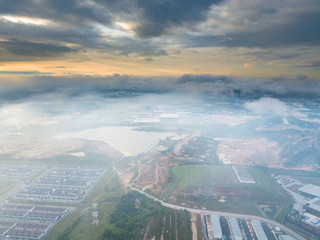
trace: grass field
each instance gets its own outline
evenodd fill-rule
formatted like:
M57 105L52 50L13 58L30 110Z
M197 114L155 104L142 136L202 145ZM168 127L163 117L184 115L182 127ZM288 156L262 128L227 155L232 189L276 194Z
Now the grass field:
M77 206L75 210L71 214L67 216L58 223L47 236L46 239L58 239L62 240L75 239L97 239L103 232L111 214L114 210L120 197L124 194L124 191L120 189L120 184L117 175L111 170L109 170L84 202ZM99 215L99 225L92 225L92 211L97 211ZM97 204L96 210L92 204L93 203Z
M169 184L176 187L172 192L170 201L177 203L183 203L193 207L203 207L219 211L253 214L254 215L262 215L258 205L271 205L279 209L287 203L288 197L281 189L271 176L267 168L259 167L248 167L248 170L256 181L256 184L250 184L240 183L231 165L195 165L181 165L172 167L171 171L173 175ZM286 209L282 209L282 213Z
M204 186L208 187L213 186L230 187L240 185L236 183L236 176L231 166L225 165L183 165L181 166L175 166L176 170L174 170L174 173L178 171L179 168L184 168L182 176L179 182L179 186L183 189Z

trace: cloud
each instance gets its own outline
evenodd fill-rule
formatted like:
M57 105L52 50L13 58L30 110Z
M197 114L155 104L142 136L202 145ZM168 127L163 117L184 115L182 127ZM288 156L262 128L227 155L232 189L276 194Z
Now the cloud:
M24 1L18 0L14 0L10 2L4 0L0 0L0 13L5 15L22 16L47 19L57 22L68 24L77 25L85 25L91 22L96 22L105 24L109 24L112 20L111 21L110 11L106 11L102 6L95 3L95 1L89 1L67 0L63 1L47 0L42 1L32 0Z
M49 43L69 43L74 45L76 44L83 47L87 48L91 47L98 48L104 47L107 45L105 40L103 40L104 37L101 32L94 26L74 26L67 22L63 24L59 24L55 23L47 25L29 25L18 23L8 22L0 19L1 28L0 29L0 34L3 38L8 39L23 39L24 41Z
M127 37L117 37L115 38L110 38L109 41L109 46L104 49L104 51L111 52L114 54L118 55L122 55L129 56L127 55L143 56L147 57L152 56L164 56L170 54L165 50L164 50L160 44L155 43L148 40L144 40L134 39Z
M48 0L42 1L32 0L26 1L16 0L10 1L0 0L0 33L2 41L9 42L13 39L19 39L21 46L25 42L48 44L68 47L80 53L84 51L91 53L105 54L105 56L114 55L153 57L175 54L183 49L208 47L216 48L225 47L225 51L231 49L251 49L255 51L242 50L243 58L257 58L267 61L282 59L288 61L318 61L319 51L314 48L320 43L320 14L320 3L316 0L312 0L307 4L300 0L269 1L231 0L188 0L184 1L178 0L132 0L92 0L88 1L70 0L62 1ZM21 22L11 22L3 16L20 17L38 20L46 20L44 25L28 24ZM28 60L15 55L8 55L8 61ZM303 67L309 72L314 64L295 64L291 64ZM309 50L301 47L308 47L313 49L314 53L311 57ZM46 58L55 57L45 52ZM127 28L118 27L124 22ZM241 62L250 62L242 58Z
M54 45L61 46L61 44L70 45L74 46L72 50L73 52L78 51L78 52L90 50L99 50L99 53L118 55L123 55L127 56L131 55L140 56L159 56L168 55L164 44L142 39L137 39L126 36L115 36L111 35L105 36L102 30L92 26L79 27L75 26L71 26L67 24L62 26L58 25L43 26L27 25L16 23L1 21L2 27L0 29L0 36L10 39L4 42L11 42L11 45L16 44L17 47L15 51L20 51L20 49L25 47L25 42L34 42ZM25 41L9 40L13 38L17 39L23 38ZM14 59L14 57L8 58L8 56L2 60L7 60ZM13 50L15 46L12 46ZM18 60L22 60L17 58L16 58Z
M244 103L244 107L247 109L253 112L258 115L271 115L287 117L286 116L302 117L306 117L306 115L294 109L289 106L284 102L278 99L272 98L266 97L268 98L262 98L256 101Z
M316 0L312 0L307 4L299 0L285 0L280 2L275 0L268 1L230 0L222 3L211 9L208 15L208 21L202 24L201 28L199 28L197 34L190 34L186 37L189 41L190 46L197 47L219 46L230 47L241 47L252 48L256 47L263 48L298 45L319 45L320 35L320 18L319 14L320 8L320 3Z
M139 38L145 38L154 37L162 35L165 31L171 27L181 26L185 24L195 24L200 22L206 19L206 14L210 8L214 4L219 4L223 1L219 0L211 1L213 0L197 0L199 1L189 0L182 1L176 0L155 1L141 0L137 0L137 6L141 11L140 20L138 26L133 29Z
M5 75L9 74L12 75L10 74L19 75L45 75L54 74L51 72L47 72L31 71L0 71L0 75Z
M307 64L301 65L297 66L299 67L304 68L320 68L320 60L318 61L308 61Z
M22 41L15 39L13 39L9 41L0 41L0 48L1 48L14 55L20 56L35 57L56 57L66 53L69 53L73 51L71 48L63 46L51 44L34 42Z
M130 1L126 0L113 1L107 0L83 1L73 0L57 1L53 0L37 1L33 0L27 1L13 0L10 4L6 1L1 0L0 3L0 13L8 15L42 18L65 24L77 26L85 26L92 23L98 23L107 26L112 26L115 21L119 19L127 20L136 23L135 32L139 37L144 38L159 36L167 29L173 26L180 26L184 24L195 24L205 20L208 11L211 5L221 3L223 0L201 0L197 1L191 0L182 1L178 0L157 0L153 1L143 0Z
M125 75L113 75L115 76L97 77L66 77L44 76L25 77L26 79L18 84L7 82L4 77L1 83L0 98L1 102L23 101L25 99L36 98L42 101L41 97L51 95L56 99L58 94L60 99L77 98L87 95L91 95L103 98L115 99L116 98L133 98L139 96L151 94L160 94L174 93L192 98L196 96L204 97L217 96L248 98L270 97L275 98L289 97L294 98L314 98L320 96L320 79L308 78L305 76L299 76L293 77L283 76L271 78L250 78L227 76L203 75L184 75L178 78L158 77L137 77Z
M53 119L53 117L47 114L41 113L34 106L29 103L20 103L18 104L6 105L0 108L0 127L2 128L6 127L7 128L13 128L17 130L20 130L23 126L34 125L43 125L54 124L58 123Z
M196 75L188 74L182 76L177 79L178 88L187 89L192 92L206 93L208 95L212 95L217 96L222 95L231 96L267 96L276 97L285 96L298 97L303 96L307 97L318 96L320 95L320 79L311 78L301 75L293 77L291 76L282 76L270 78L271 77L261 78L251 78L227 76L203 75Z

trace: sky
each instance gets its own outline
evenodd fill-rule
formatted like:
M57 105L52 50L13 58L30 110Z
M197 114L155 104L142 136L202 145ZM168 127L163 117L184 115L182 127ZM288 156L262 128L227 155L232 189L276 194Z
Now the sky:
M3 86L8 81L16 84L26 79L38 81L40 77L47 79L74 78L99 78L117 76L154 77L177 77L189 75L261 78L276 77L283 79L308 79L308 81L319 82L320 74L320 2L316 0L305 1L301 0L179 0L65 0L0 0L0 78Z

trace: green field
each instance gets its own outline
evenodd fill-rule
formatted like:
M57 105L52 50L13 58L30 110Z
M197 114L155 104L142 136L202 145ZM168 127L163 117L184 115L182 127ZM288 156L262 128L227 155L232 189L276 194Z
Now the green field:
M116 210L112 213L110 222L106 226L105 230L100 239L107 240L141 239L147 238L145 239L165 240L178 239L191 240L192 236L190 216L189 212L174 210L161 206L161 204L143 195L136 191L130 191L128 194L123 196L117 205Z
M235 180L236 176L231 166L225 165L184 165L179 166L175 166L173 172L177 172L179 168L184 168L182 176L179 182L179 186L183 189L196 187L203 186L209 187L210 186L214 187L215 186L228 187L238 185Z
M104 231L106 224L110 221L110 216L115 209L118 201L124 193L124 192L121 188L117 175L111 170L109 170L84 202L76 206L76 209L70 214L60 221L47 236L46 239L58 240L77 239L98 239ZM99 225L92 225L92 211L97 211L99 215ZM96 210L92 204L93 203L97 204Z
M171 202L179 204L183 203L189 206L199 208L203 207L214 210L221 211L250 214L263 216L259 206L264 205L271 206L282 212L288 209L281 207L288 203L289 198L286 194L270 175L269 169L261 167L248 167L248 170L256 181L256 184L251 184L239 183L231 165L188 165L182 165L171 167L171 173L172 175L169 182L169 186L175 186L167 200Z

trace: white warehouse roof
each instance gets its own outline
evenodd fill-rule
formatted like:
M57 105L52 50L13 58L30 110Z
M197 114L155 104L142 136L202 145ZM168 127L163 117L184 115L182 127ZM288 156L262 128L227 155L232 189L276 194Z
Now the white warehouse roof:
M237 220L235 217L230 217L229 219L233 235L234 238L232 239L237 240L241 240L243 239L242 236Z
M252 220L251 222L255 232L258 239L259 240L268 240L268 239L263 229L260 221L256 220Z
M311 184L309 184L299 189L298 190L304 193L315 196L316 197L320 197L320 186L318 186Z
M216 215L211 215L211 219L212 227L214 238L220 238L222 237L222 233L219 217Z

